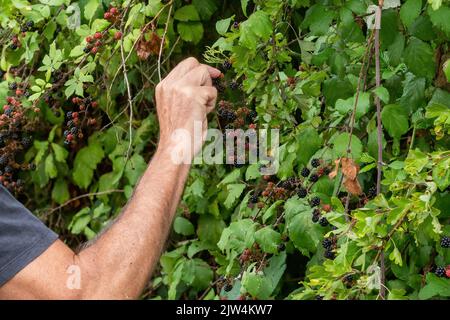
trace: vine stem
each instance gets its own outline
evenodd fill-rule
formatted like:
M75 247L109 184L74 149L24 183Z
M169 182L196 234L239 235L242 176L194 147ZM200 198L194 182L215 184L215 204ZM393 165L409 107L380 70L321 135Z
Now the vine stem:
M158 71L159 79L160 83L162 81L161 64L161 59L163 52L165 41L169 26L170 21L170 17L173 9L173 4L171 4L169 8L168 18L167 19L165 27L164 33L161 39L161 42L159 50L158 59Z
M383 140L382 142L383 130L381 116L381 103L380 99L377 94L375 98L376 107L377 111L377 136L378 150L377 173L377 181L376 185L377 195L380 194L381 190L382 166L383 164ZM380 34L382 11L384 3L384 0L379 0L379 5L376 13L375 34L375 56L376 78L376 88L380 88L381 84L380 52ZM380 254L380 290L379 295L382 300L384 300L386 296L386 284L385 255L384 248L382 248Z

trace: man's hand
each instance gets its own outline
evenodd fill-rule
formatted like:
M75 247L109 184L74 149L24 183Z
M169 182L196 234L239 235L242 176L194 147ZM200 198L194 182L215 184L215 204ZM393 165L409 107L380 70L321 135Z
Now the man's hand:
M212 85L212 78L221 76L220 71L200 64L191 57L179 64L157 88L156 93L157 107L161 128L160 145L149 166L135 190L134 195L115 223L98 238L76 255L62 242L58 240L40 256L0 288L0 299L133 299L138 298L159 258L172 223L188 174L189 166L176 164L171 159L171 137L179 128L193 134L194 121L201 121L206 128L206 116L214 107L217 96L216 89ZM80 286L70 286L74 278ZM75 270L75 274L70 273Z
M160 126L160 148L176 148L177 143L193 145L192 155L196 154L203 144L207 128L207 114L213 110L217 99L217 90L212 84L212 78L216 78L221 76L221 72L214 68L201 64L194 58L188 58L179 64L156 88L156 100L158 115ZM183 132L189 134L189 140L180 140L177 134L182 130L186 130ZM194 125L201 125L201 137L195 137Z

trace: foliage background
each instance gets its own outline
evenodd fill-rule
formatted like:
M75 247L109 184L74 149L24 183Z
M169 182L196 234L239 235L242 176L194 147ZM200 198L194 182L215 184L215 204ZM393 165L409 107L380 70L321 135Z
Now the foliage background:
M439 246L441 237L450 234L449 183L450 66L449 62L450 8L448 1L429 0L385 1L380 32L381 88L376 85L374 42L370 22L376 1L306 0L228 0L113 1L103 0L0 0L1 69L0 102L15 94L9 87L14 82L30 91L30 97L19 97L34 140L33 146L15 156L19 164L35 163L36 170L13 173L26 183L17 197L74 247L93 237L122 210L152 155L159 138L152 91L159 80L180 60L191 55L225 69L221 98L232 103L234 110L244 107L257 111L256 126L281 128L280 171L270 180L278 187L286 187L277 194L261 194L269 182L258 173L258 165L236 168L230 165L193 167L166 252L142 298L169 299L317 299L380 299L380 283L387 288L387 299L426 299L450 297L450 280L433 274L434 267L450 265L450 251ZM68 111L79 111L71 99L76 96L90 99L99 105L87 115L96 123L82 123L83 136L70 146L64 144ZM376 107L378 99L383 106L383 167L382 194L374 198L378 150ZM342 164L332 180L323 172L335 170L335 160L354 159L354 189L341 183L350 177ZM320 214L332 224L324 227L311 221L313 196L321 198ZM102 42L96 55L85 51L86 37L101 31ZM111 6L119 8L120 16L114 23L103 18ZM333 260L324 258L323 238L331 239ZM305 167L320 175L316 183L300 175ZM295 195L301 185L309 190L306 199ZM12 36L17 35L21 46L11 49ZM23 34L21 29L28 20L35 25ZM223 121L213 116L212 127L222 127ZM319 169L311 168L310 160L321 160ZM114 38L118 30L123 34L120 40ZM281 182L290 178L294 186Z

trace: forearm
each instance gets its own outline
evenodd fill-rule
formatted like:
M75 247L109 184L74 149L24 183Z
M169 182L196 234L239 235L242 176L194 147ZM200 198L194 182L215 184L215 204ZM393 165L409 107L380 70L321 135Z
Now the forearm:
M172 222L189 170L189 165L176 165L171 161L169 149L160 149L156 153L150 164L138 185L131 200L115 224L92 245L79 254L80 263L88 279L87 285L92 287L82 289L88 293L90 298L100 297L121 298L136 298L142 290L160 256Z

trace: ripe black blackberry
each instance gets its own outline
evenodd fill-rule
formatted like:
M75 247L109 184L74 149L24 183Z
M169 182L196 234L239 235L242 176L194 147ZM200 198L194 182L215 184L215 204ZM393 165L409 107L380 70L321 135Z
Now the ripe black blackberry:
M331 260L335 259L335 253L331 250L329 249L325 251L324 256L326 259L330 259Z
M314 174L310 176L309 181L314 183L318 181L319 179L318 175Z
M250 203L253 203L254 204L258 202L258 196L257 194L253 194L250 198Z
M327 249L331 247L333 245L333 241L329 238L325 238L322 242L322 244L323 248Z
M239 83L235 81L231 81L229 85L230 89L235 90L239 88Z
M0 69L0 79L1 81L1 77L2 79L4 75L4 71Z
M24 97L27 98L29 98L31 95L30 91L26 90L24 93Z
M444 267L436 267L435 272L434 272L436 276L440 277L444 277L446 273L446 271Z
M6 166L4 170L6 174L12 174L14 171L14 169L10 166Z
M301 187L297 190L297 194L299 198L304 198L306 197L308 193L306 189L302 187Z
M88 47L85 47L83 50L84 53L88 53L92 50Z
M26 23L26 27L31 28L34 26L34 22L32 21L27 21Z
M73 120L69 120L67 123L67 126L71 128L74 124Z
M228 70L230 70L232 66L232 64L230 60L225 60L222 65L223 69L227 71Z
M320 160L318 159L312 159L311 162L311 166L314 168L316 168L320 166Z
M286 244L282 243L278 245L278 248L277 246L278 251L282 251L285 250L285 245Z
M324 217L321 217L319 221L319 224L323 227L325 227L329 225L329 224L328 220Z
M235 112L231 111L230 110L227 114L226 119L230 122L232 122L236 120L237 118L237 116Z
M233 24L233 28L237 29L238 27L239 29L239 22L235 21Z
M248 113L248 119L252 122L254 122L258 115L256 111L252 110Z
M450 237L444 236L441 240L440 244L442 248L450 248Z
M28 30L28 28L25 24L23 27L22 25L20 31L23 32L27 32Z
M377 190L375 186L371 186L373 187L370 187L367 193L367 197L370 198L374 198L377 194Z
M224 291L228 292L232 290L233 288L234 287L230 284L226 284L224 287Z
M72 115L73 113L74 112L70 111L66 113L66 115L68 119L72 119Z
M9 87L10 90L16 90L17 88L17 84L18 83L14 82L10 84Z
M311 206L316 207L320 205L321 201L322 200L318 197L315 197L311 199Z
M21 142L23 146L25 149L29 148L32 144L32 138L30 137L23 137Z
M11 44L10 44L9 48L12 50L16 50L18 48L17 44L13 43Z
M319 221L321 214L320 215L320 210L318 209L314 209L312 215L312 219L313 223L317 223Z
M78 133L78 128L77 127L73 127L70 129L70 133L74 134L74 135Z
M4 155L0 156L0 166L3 166L7 164L9 160L9 157L7 155Z
M301 176L306 178L307 177L310 175L310 171L309 169L305 167L305 169L304 167L301 171Z

